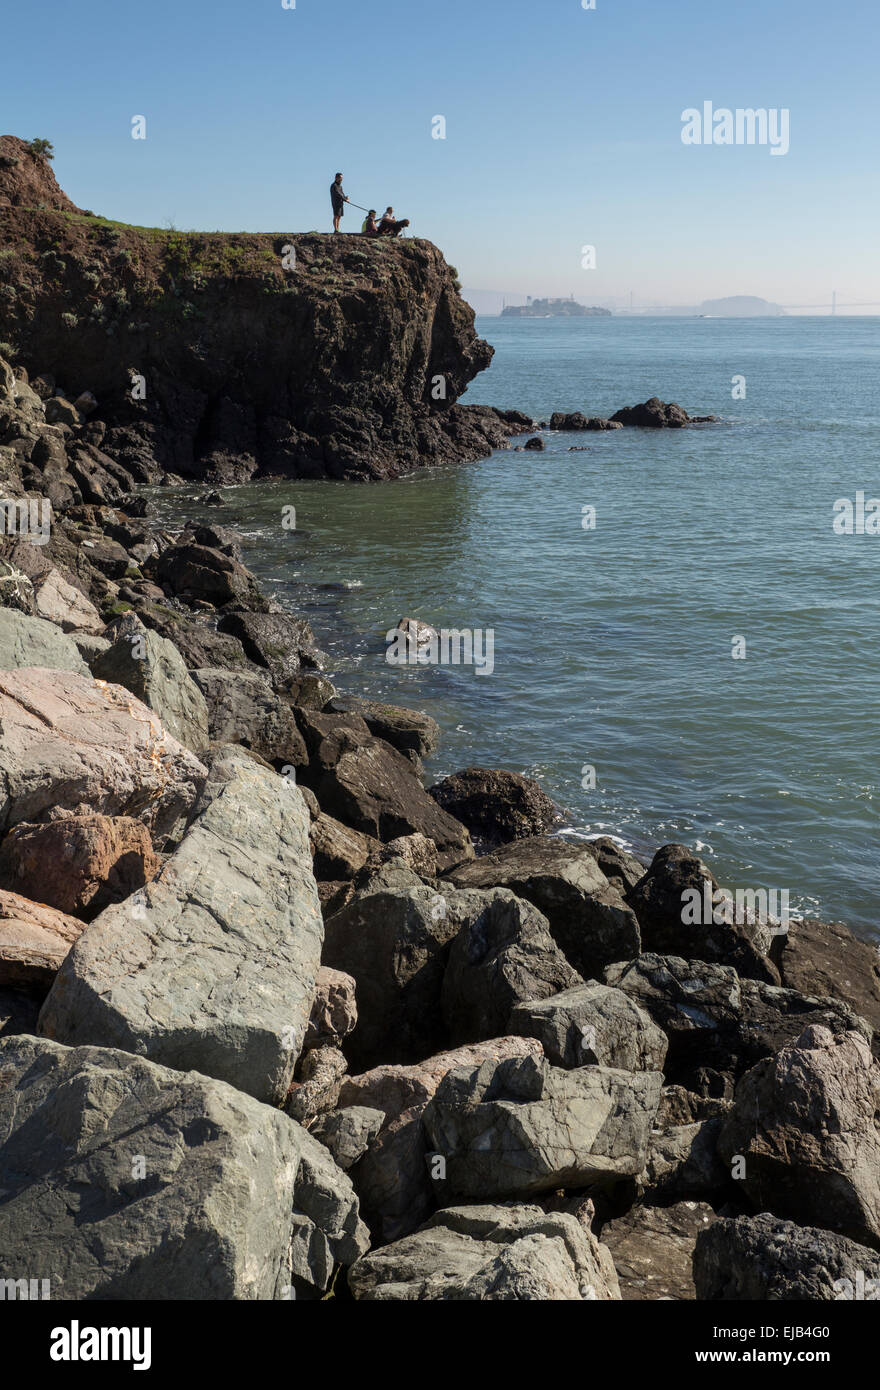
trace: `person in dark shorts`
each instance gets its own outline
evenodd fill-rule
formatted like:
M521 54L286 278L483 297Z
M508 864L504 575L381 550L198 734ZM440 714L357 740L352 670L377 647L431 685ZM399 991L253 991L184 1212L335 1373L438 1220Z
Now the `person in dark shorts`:
M330 188L330 192L333 215L333 232L339 232L341 219L344 214L344 204L349 201L342 188L342 173L337 173L335 179Z

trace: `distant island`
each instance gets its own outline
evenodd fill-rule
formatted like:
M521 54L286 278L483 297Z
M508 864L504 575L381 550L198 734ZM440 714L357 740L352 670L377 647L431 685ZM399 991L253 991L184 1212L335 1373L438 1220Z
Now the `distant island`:
M784 310L778 305L756 296L742 295L704 301L697 312L706 316L742 317L761 316L784 316Z
M502 316L515 317L592 316L611 316L611 311L597 306L587 307L576 302L571 298L539 298L529 300L525 305L505 306L502 311Z

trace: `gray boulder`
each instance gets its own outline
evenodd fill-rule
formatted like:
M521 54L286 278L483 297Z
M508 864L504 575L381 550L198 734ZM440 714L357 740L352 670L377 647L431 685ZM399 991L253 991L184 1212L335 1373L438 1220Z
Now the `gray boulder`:
M530 1057L453 1071L444 1078L422 1117L431 1149L445 1160L446 1191L471 1198L520 1197L562 1187L611 1186L624 1177L634 1177L644 1166L652 1124L659 1101L663 1077L655 1072L632 1073L613 1068L589 1067L566 1071Z
M382 1301L607 1301L620 1299L617 1279L609 1253L574 1216L566 1213L545 1214L538 1206L463 1206L438 1212L419 1231L358 1261L349 1271L349 1286L357 1300Z
M646 1012L624 992L595 982L590 982L566 989L552 997L517 1004L510 1015L508 1031L539 1039L550 1062L565 1069L594 1064L631 1071L663 1071L668 1039Z
M370 1144L377 1136L385 1121L384 1112L364 1107L352 1106L320 1117L315 1121L310 1133L327 1147L338 1166L347 1172L366 1153Z
M192 671L192 676L207 702L209 735L212 742L244 744L270 762L302 767L307 761L306 749L291 706L275 693L268 677L257 671L204 668Z
M583 982L553 941L546 919L534 906L516 897L504 888L481 892L473 890L451 894L455 916L466 919L452 943L442 985L442 1007L450 1045L455 1046L495 1038L513 1030L507 1027L512 1009L525 1000L544 1000Z
M322 924L308 848L308 812L296 787L236 749L224 749L216 758L190 828L156 879L123 903L106 908L87 928L56 980L40 1017L41 1032L60 1041L121 1047L177 1069L194 1069L226 1081L261 1100L280 1103L286 1095L307 1027L320 955Z
M106 634L113 639L111 647L92 661L91 670L95 677L122 685L155 711L168 731L182 744L196 752L204 752L210 741L208 705L202 692L190 676L183 658L172 642L146 627L134 613L126 613Z
M372 734L384 740L414 761L428 757L436 751L440 736L440 727L434 719L423 712L370 700L353 697L337 696L329 701L327 707L331 712L358 715L363 719Z
M811 1026L795 1041L759 1063L739 1082L733 1107L723 1122L718 1141L718 1153L729 1166L737 1157L745 1167L737 1186L755 1207L804 1224L817 1224L875 1248L880 1248L880 1068L862 1034L854 1032L835 1036L827 1027Z
M592 852L582 844L542 836L515 841L493 853L451 870L448 878L456 887L484 889L502 886L535 905L548 920L552 936L572 966L585 979L598 975L610 962L633 959L640 951L639 927L634 913L607 881Z
M88 676L88 669L73 639L53 623L43 618L28 615L9 607L0 607L0 670L39 667L73 671Z
M67 1300L236 1300L317 1297L328 1286L335 1263L352 1264L368 1247L351 1184L318 1142L288 1117L225 1084L195 1073L174 1071L123 1052L92 1047L70 1049L40 1038L21 1036L0 1040L0 1177L0 1239L5 1271L22 1271L51 1281L52 1298Z
M717 1220L698 1235L692 1262L697 1298L712 1301L859 1301L880 1299L880 1256L876 1251L823 1229L800 1225L766 1214Z

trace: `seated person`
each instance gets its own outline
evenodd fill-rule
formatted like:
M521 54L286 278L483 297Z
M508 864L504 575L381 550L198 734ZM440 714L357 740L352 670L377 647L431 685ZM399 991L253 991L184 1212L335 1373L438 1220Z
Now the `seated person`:
M376 221L376 210L369 210L367 217L364 220L361 230L362 234L369 236L380 236L380 228Z
M409 219L404 219L399 221L395 220L393 207L389 206L386 210L379 224L379 235L396 236L405 228L409 226Z

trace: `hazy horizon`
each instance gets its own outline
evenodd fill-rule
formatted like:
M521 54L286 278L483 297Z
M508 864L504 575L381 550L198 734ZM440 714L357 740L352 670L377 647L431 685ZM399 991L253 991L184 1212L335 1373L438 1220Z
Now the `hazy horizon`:
M382 208L390 202L412 221L411 232L438 243L464 283L490 294L574 295L582 303L688 305L736 294L755 295L786 306L826 306L836 290L839 313L870 313L880 307L874 138L878 101L873 71L876 10L864 0L831 11L817 0L742 3L733 11L686 0L667 6L625 0L544 0L486 0L478 7L460 0L418 11L402 0L365 7L356 0L270 0L257 8L236 0L193 0L186 8L163 0L127 13L108 0L85 0L76 23L46 25L37 46L26 7L8 13L3 32L14 62L6 76L3 126L7 133L53 140L57 179L76 203L121 221L191 230L287 232L330 229L329 184L339 168L353 202ZM753 143L723 144L740 112L767 111L768 126L755 125ZM363 214L352 207L342 226L355 231ZM698 118L706 121L699 144L686 132ZM133 121L144 117L146 139L132 139Z

